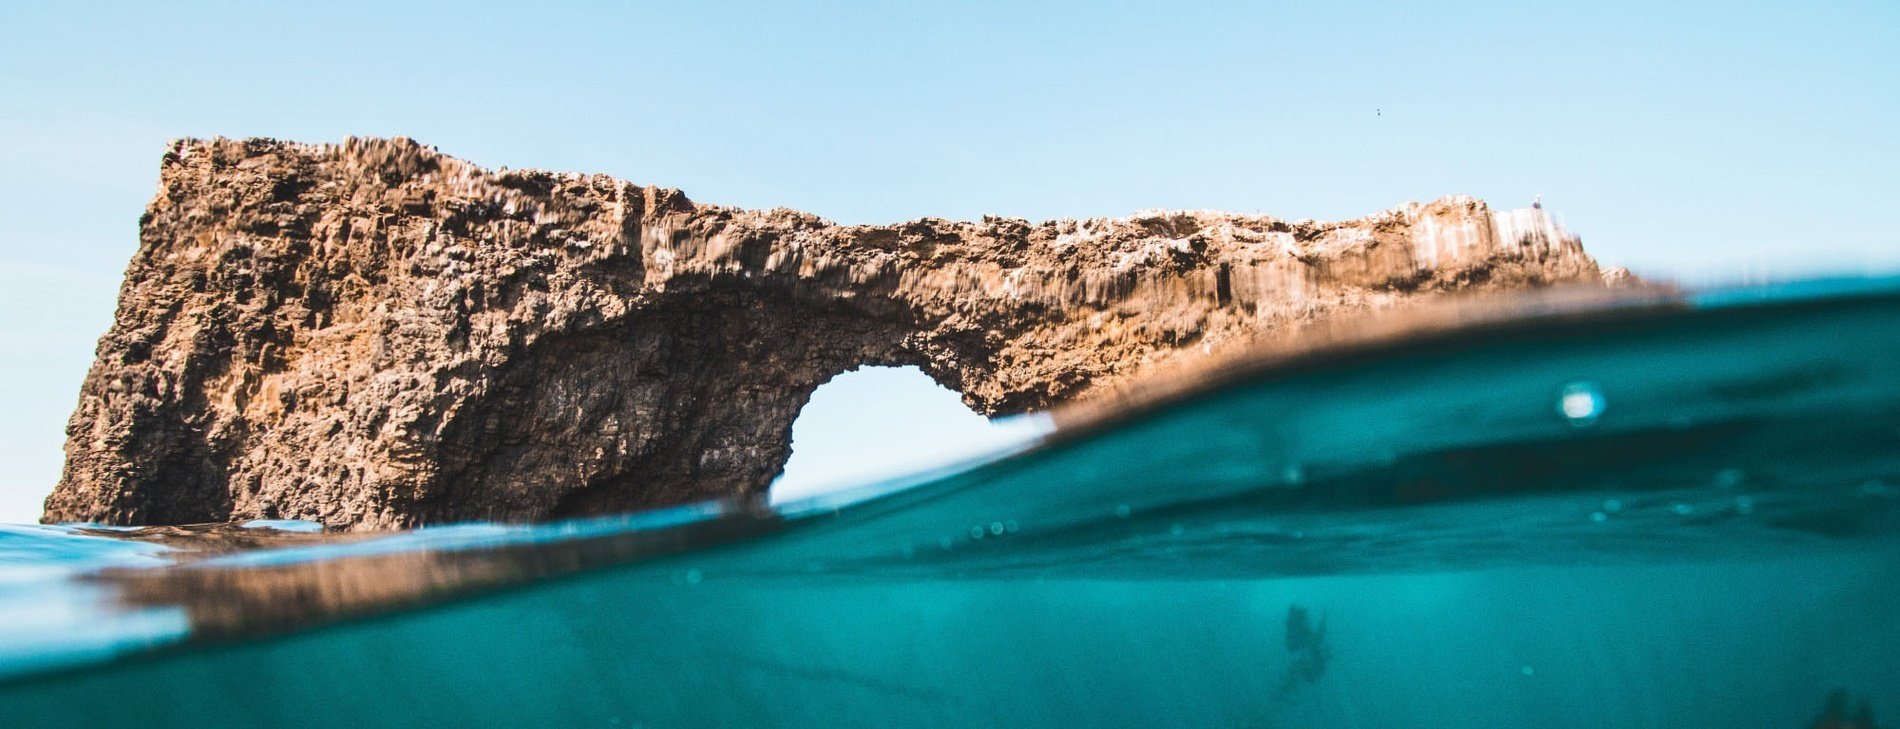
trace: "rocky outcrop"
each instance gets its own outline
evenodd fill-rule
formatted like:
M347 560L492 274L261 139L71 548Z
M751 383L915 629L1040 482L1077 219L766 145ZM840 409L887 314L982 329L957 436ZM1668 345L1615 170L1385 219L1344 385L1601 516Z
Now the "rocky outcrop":
M258 518L307 518L335 526L376 528L479 519L526 520L623 510L714 497L759 496L788 457L790 424L816 386L860 365L916 365L986 415L1042 409L1273 327L1443 291L1602 280L1595 262L1539 209L1494 212L1479 200L1455 196L1337 223L1196 211L1152 211L1125 218L1033 222L1007 218L850 227L791 210L746 210L695 203L680 192L601 176L484 169L401 138L318 146L263 140L180 141L162 160L160 191L140 223L140 244L70 424L66 471L47 504L46 520L155 524Z

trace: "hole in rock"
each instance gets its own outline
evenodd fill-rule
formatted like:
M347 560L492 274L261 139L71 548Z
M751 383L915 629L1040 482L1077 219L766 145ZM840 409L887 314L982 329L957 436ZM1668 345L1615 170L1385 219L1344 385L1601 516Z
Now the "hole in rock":
M1046 414L989 420L965 407L959 394L937 384L915 366L898 367L864 367L839 375L817 388L792 425L792 452L782 474L770 485L770 502L777 504L949 464L1023 444L1053 429Z

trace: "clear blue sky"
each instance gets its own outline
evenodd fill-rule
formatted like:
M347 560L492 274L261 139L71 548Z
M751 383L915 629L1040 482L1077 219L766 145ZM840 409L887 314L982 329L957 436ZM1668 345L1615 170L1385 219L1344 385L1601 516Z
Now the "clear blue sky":
M1002 214L1033 218L1117 215L1148 207L1218 208L1317 218L1352 217L1407 201L1462 191L1514 206L1541 192L1600 259L1650 275L1700 280L1900 267L1900 240L1892 223L1900 180L1900 3L1461 2L1434 9L1401 2L1055 4L807 3L703 9L697 3L503 4L171 4L121 8L81 3L0 4L0 274L0 521L28 521L59 471L62 430L97 337L109 324L118 277L136 244L135 221L154 189L157 162L168 138L220 135L335 141L347 135L406 135L485 165L595 171L684 189L696 199L749 206L793 206L849 223Z

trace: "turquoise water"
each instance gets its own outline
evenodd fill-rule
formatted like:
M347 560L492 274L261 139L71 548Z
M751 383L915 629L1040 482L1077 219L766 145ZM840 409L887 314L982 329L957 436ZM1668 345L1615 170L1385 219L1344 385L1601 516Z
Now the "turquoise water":
M721 504L543 526L464 525L361 540L269 531L283 546L202 557L204 535L172 538L169 546L64 527L0 530L0 715L19 726L591 725L596 726L1229 726L1850 727L1900 714L1900 284L1890 281L1829 282L1526 313L1530 318L1244 367L1178 397L1058 433L1039 447L983 465L762 512Z

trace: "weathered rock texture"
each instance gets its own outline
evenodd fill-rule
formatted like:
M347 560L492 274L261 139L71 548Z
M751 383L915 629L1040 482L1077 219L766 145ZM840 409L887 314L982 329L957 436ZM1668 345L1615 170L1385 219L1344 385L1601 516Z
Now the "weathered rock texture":
M859 365L916 365L986 415L1035 410L1118 383L1168 359L1196 356L1265 328L1451 289L1523 287L1602 279L1596 264L1539 210L1494 212L1474 198L1449 197L1337 224L1211 212L1150 212L1114 220L926 219L886 226L844 226L792 210L746 210L694 203L677 190L640 186L606 176L485 170L400 138L318 146L263 140L180 141L162 160L160 192L141 221L141 245L127 272L114 325L103 338L68 431L66 472L47 504L46 520L149 524L294 517L363 529L478 519L539 519L761 493L789 455L790 424L817 385Z

